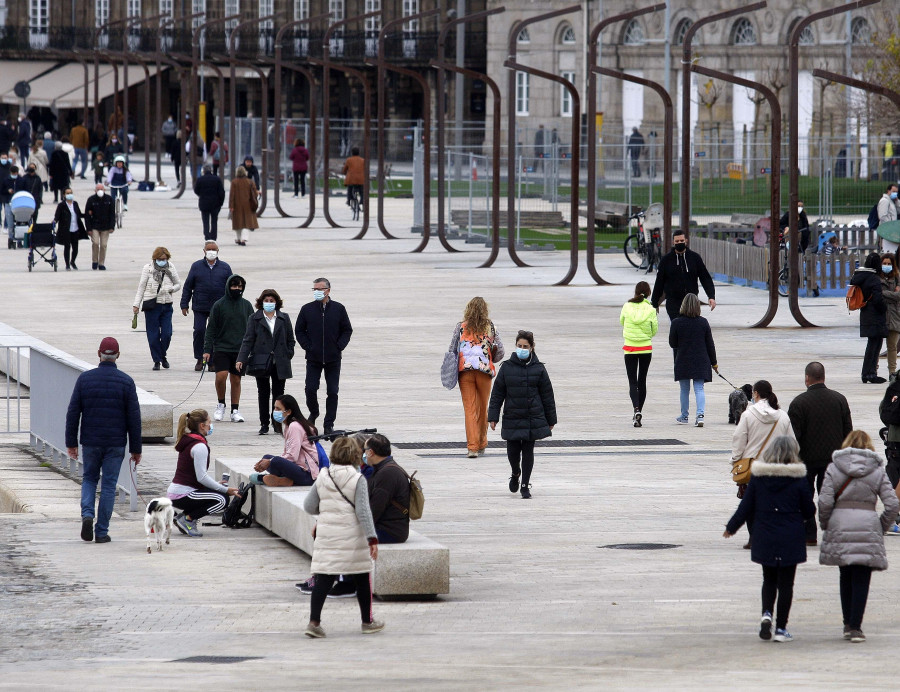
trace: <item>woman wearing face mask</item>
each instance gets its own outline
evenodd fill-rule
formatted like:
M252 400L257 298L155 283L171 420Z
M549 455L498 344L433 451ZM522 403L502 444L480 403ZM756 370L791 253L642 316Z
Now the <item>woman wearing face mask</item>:
M79 269L75 263L78 253L78 240L88 239L83 219L83 214L77 202L74 201L74 196L71 188L64 188L64 200L58 204L53 222L56 227L56 238L64 247L64 258L67 271Z
M534 351L534 338L532 332L520 330L516 338L516 350L501 366L494 383L487 417L491 430L495 430L500 417L500 409L504 409L500 436L507 441L507 453L512 472L509 482L510 493L519 490L523 499L531 498L530 479L534 463L534 449L536 440L549 437L557 421L554 394L548 373Z
M867 303L859 310L860 330L860 337L867 339L867 343L861 373L862 382L880 384L886 382L885 378L878 376L878 360L884 338L888 336L888 328L886 316L887 304L883 296L883 286L879 277L882 273L880 256L873 252L867 256L863 267L857 268L850 280L850 285L859 286Z
M284 449L282 456L264 455L254 467L256 472L250 475L251 482L275 487L308 486L312 485L319 473L317 449L309 438L317 433L303 415L295 398L289 395L282 395L275 400L273 418L279 428L283 429Z
M170 261L171 255L165 247L157 247L152 254L151 262L144 266L133 303L134 314L144 310L148 343L154 364L153 370L170 367L166 357L172 334L173 294L179 290L181 285L177 271Z
M895 263L895 255L888 253L881 255L881 270L882 296L886 306L886 320L888 329L887 344L887 358L890 383L896 380L897 368L897 350L900 343L900 273Z
M268 433L271 413L276 399L284 394L285 381L292 377L291 362L295 348L295 341L290 320L287 314L281 311L283 301L274 289L264 289L255 303L256 311L249 319L236 363L236 369L247 374L255 377L257 382L259 411L261 427L258 434L263 435ZM281 434L281 423L274 420L274 431Z
M176 516L174 523L181 533L193 537L199 537L203 534L198 530L199 520L206 515L223 513L228 497L238 495L238 490L219 483L209 475L208 470L211 456L207 438L213 431L213 425L207 412L201 408L181 414L178 423L175 449L178 453L176 471L167 491L167 495L176 509L181 509L182 513Z

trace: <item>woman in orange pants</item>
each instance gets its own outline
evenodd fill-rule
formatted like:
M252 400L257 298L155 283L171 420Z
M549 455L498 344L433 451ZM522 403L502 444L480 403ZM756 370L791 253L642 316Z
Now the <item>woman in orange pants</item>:
M505 354L502 342L489 317L488 305L482 297L475 297L469 301L464 312L463 321L456 325L453 340L458 340L459 368L458 380L465 416L468 458L475 458L487 447L487 410L490 397L492 380L496 373L495 361L502 360Z

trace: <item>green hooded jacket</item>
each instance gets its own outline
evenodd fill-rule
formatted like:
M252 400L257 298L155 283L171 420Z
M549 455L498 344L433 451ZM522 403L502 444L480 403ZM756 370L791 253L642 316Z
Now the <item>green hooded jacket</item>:
M658 330L657 311L647 299L639 303L629 302L625 303L620 314L620 323L623 327L624 351L629 352L651 351L651 340Z
M231 294L231 286L236 280L242 282L246 288L246 283L242 276L234 274L228 278L225 296L216 301L212 307L208 321L204 344L204 353L212 354L216 352L233 353L237 354L240 350L249 317L253 314L254 310L250 302L242 297L233 298Z

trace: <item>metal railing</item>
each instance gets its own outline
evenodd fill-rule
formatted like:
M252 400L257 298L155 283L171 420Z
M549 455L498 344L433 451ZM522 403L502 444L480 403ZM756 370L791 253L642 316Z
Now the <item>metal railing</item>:
M23 356L23 350L27 351L29 347L19 346L0 346L0 368L2 368L5 381L5 386L3 399L6 404L4 433L25 433L29 431L28 424L28 410L24 409L22 401L29 398L28 387L21 383L19 375L23 368L28 369L28 359Z

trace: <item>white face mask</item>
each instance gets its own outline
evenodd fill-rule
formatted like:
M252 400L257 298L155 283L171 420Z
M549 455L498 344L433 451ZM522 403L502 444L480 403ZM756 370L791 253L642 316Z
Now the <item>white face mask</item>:
M104 196L105 192L103 189L101 189L96 191L96 195L100 198L101 198Z
M214 250L210 250L205 252L205 256L208 261L212 261L216 260L218 252Z
M798 207L798 214L803 212L804 208L805 207L799 206Z

